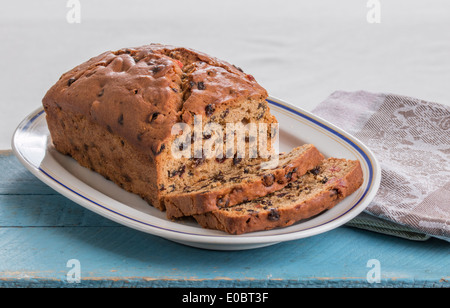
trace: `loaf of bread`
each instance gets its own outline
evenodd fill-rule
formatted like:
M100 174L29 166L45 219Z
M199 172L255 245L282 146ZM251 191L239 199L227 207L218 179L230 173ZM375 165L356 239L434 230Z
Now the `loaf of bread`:
M50 88L43 99L48 126L54 146L59 152L70 155L82 165L95 171L129 191L139 195L150 204L161 210L165 210L164 195L172 191L181 189L210 176L212 170L226 172L233 164L233 158L237 151L224 155L224 159L204 158L202 153L194 153L189 157L174 158L173 149L181 147L176 143L179 136L171 131L176 123L184 123L194 131L196 117L201 119L201 128L212 122L224 127L226 123L255 123L276 124L276 119L271 113L266 101L267 93L252 76L243 72L240 68L226 62L191 49L157 44L105 52L63 74L54 86ZM268 140L272 139L277 130L268 130ZM272 151L270 140L267 151ZM205 135L194 138L208 139Z
M50 88L42 100L53 145L60 152L71 156L81 165L97 172L126 190L139 195L151 205L165 212L170 220L192 215L202 227L221 230L231 234L239 234L288 226L302 219L308 218L332 207L359 187L363 178L359 162L342 159L327 159L311 144L300 146L288 153L278 155L275 142L278 137L277 120L271 113L266 99L268 95L265 89L258 84L253 77L234 65L191 49L157 44L109 51L92 58L67 72ZM237 124L230 131L229 123ZM252 131L252 124L260 126Z
M329 158L295 181L291 182L282 189L261 198L239 204L232 207L223 208L197 215L193 215L200 225L205 228L221 230L231 234L240 234L289 226L301 220L310 218L334 206L343 199L357 190L362 184L363 176L359 161L348 160L344 159Z

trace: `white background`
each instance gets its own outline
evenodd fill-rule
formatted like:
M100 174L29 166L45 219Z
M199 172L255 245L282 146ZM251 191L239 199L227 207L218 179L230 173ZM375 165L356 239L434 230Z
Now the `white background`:
M10 148L10 140L14 129L25 116L39 106L47 89L54 84L62 73L104 51L147 44L153 42L189 47L205 52L241 67L248 73L252 74L270 94L310 111L336 90L353 91L390 92L450 105L450 0L381 0L381 24L367 23L367 0L311 0L307 1L229 0L148 1L140 0L115 1L111 0L81 0L81 24L69 24L66 19L68 11L67 0L14 0L0 3L0 48L1 56L0 83L0 149Z

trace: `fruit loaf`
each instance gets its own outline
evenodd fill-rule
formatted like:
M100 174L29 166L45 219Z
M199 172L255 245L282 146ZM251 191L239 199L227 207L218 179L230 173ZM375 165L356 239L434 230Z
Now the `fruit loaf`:
M278 123L266 103L267 91L257 83L253 77L232 64L191 49L157 44L105 52L77 66L64 74L48 91L43 99L43 104L49 129L54 147L60 152L71 156L83 166L95 171L129 191L139 195L152 205L161 210L165 209L163 198L165 194L210 176L212 172L225 171L232 165L234 151L223 163L213 158L203 158L203 154L174 159L173 147L178 136L171 131L175 123L184 123L193 130L196 117L200 117L202 129L207 123L216 123L223 127L229 122L238 123L264 123L269 125ZM276 130L269 130L267 134L268 139L272 140ZM206 142L207 136L200 136L200 142ZM267 150L271 152L270 141Z

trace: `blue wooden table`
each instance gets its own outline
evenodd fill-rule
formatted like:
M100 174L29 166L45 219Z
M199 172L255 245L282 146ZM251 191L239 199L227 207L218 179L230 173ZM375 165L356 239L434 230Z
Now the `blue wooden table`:
M278 244L264 248L242 251L210 251L185 246L117 224L87 210L60 195L39 181L25 169L8 150L0 154L0 287L277 287L450 287L450 245L446 242L435 239L419 242L407 240L344 226L323 234L312 237Z

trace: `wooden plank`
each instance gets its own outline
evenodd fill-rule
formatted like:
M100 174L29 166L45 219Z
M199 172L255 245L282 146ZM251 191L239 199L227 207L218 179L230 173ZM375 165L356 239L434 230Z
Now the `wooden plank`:
M46 227L50 227L85 226L89 227L96 226L118 226L118 224L84 208L61 195L0 195L0 227L37 227L41 226Z
M423 242L415 242L365 231L344 227L316 236L253 250L229 252L197 249L175 243L119 225L85 209L48 188L21 166L13 156L0 156L0 165L6 172L0 173L0 287L212 287L321 287L325 286L344 287L350 286L373 287L450 287L450 259L448 243L434 239ZM67 280L67 262L72 259L79 259L81 267L81 283L71 285ZM366 262L374 258L380 262L381 282L370 284L366 279L369 269Z
M0 194L58 194L54 190L39 180L24 167L20 163L17 158L13 155L11 151L2 151L0 154Z
M202 250L181 245L125 227L40 227L36 228L0 228L0 287L13 285L25 287L43 285L54 286L99 287L111 286L148 287L281 287L350 286L373 287L383 286L396 287L450 287L448 246L437 240L418 243L359 230L342 227L321 235L254 250L228 252ZM66 265L69 259L78 259L81 266L81 283L70 286L66 277L69 269ZM366 263L371 259L377 259L380 263L381 283L369 284L366 278L369 270Z

